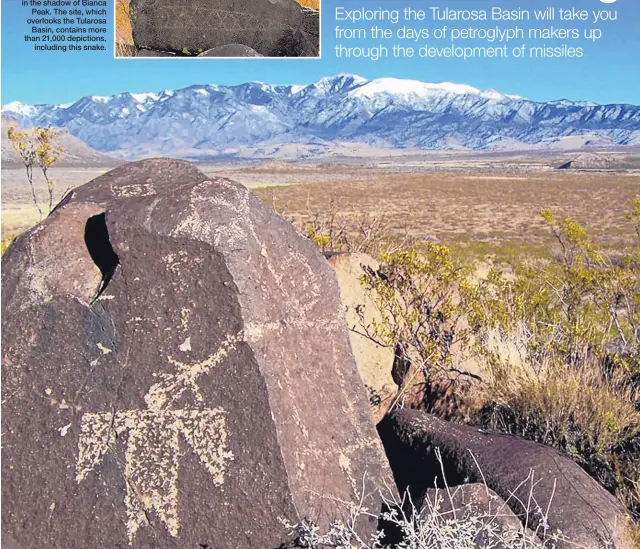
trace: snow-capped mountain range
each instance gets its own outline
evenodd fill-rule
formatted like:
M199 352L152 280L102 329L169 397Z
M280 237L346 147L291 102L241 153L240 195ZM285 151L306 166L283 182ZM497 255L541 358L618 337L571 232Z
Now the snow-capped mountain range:
M467 85L447 83L436 84L392 78L367 80L353 74L325 78L308 85L271 85L255 81L235 86L199 85L156 93L123 93L107 97L87 96L69 105L29 105L13 102L3 106L2 112L18 120L23 127L49 125L66 128L73 135L98 150L129 158L158 154L191 157L233 152L242 148L292 144L352 143L378 147L436 149L489 149L550 146L563 140L580 136L583 143L606 145L634 145L640 143L640 106L620 104L607 105L570 101L536 102L517 95L506 95L494 90L480 90Z

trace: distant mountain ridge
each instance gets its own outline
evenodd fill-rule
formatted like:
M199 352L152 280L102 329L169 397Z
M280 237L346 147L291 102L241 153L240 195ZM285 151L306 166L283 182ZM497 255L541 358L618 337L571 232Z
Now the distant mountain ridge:
M72 104L58 105L26 105L16 102L5 105L1 111L15 118L23 125L50 125L62 127L97 150L128 158L156 155L196 157L236 153L247 148L294 144L325 147L332 143L350 143L389 148L501 150L519 148L560 146L566 140L580 145L620 146L640 144L640 106L622 104L604 105L588 102L559 101L537 102L515 95L507 95L494 90L481 90L462 84L445 83L437 84L391 78L368 80L355 75L344 74L325 78L308 85L271 85L256 81L234 86L198 85L155 93L123 93L107 97L87 96Z
M63 153L55 166L91 166L110 167L122 164L122 160L95 150L79 139L71 135L65 129L59 132L55 145L63 147ZM10 127L21 129L19 121L3 112L1 119L2 126L1 155L2 163L6 166L22 166L22 162L18 153L7 136L7 132Z

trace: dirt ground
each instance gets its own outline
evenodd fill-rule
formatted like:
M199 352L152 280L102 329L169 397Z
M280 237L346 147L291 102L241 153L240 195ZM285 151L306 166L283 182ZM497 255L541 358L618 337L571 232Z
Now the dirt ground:
M360 221L378 219L385 233L466 246L489 252L502 247L535 248L548 245L550 233L539 215L540 209L549 208L557 215L570 215L608 247L626 246L633 240L633 230L624 218L633 197L640 197L640 172L614 173L542 171L523 172L510 170L485 172L471 169L463 171L419 171L404 172L372 166L298 165L276 163L255 166L221 165L199 166L206 174L229 177L252 189L265 204L299 225L316 216L326 216L333 212L339 221L355 231ZM38 218L23 171L18 169L2 169L2 225L4 231L19 231L36 223ZM66 189L86 182L107 171L99 168L54 168L51 173L58 183L57 193L60 197ZM42 182L38 180L40 195L44 199Z

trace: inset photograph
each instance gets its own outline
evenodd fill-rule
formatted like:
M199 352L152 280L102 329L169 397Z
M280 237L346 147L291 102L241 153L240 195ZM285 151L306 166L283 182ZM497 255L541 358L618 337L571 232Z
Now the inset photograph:
M115 57L183 57L239 58L258 57L275 58L320 57L320 0L116 0Z

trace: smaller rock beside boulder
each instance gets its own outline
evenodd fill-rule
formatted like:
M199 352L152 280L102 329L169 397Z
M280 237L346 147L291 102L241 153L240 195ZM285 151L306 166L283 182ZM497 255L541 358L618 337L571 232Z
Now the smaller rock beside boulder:
M373 321L381 322L381 316L376 307L374 300L366 291L360 280L366 270L378 271L380 267L379 263L369 255L361 253L346 253L329 256L328 260L336 275L349 332L350 341L360 375L367 389L374 419L377 424L388 411L398 391L398 387L392 377L395 355L393 348L384 346L378 343L373 333Z
M414 497L423 499L436 482L441 485L443 474L450 486L470 482L483 482L508 503L512 510L534 530L546 520L549 535L557 534L559 538L554 545L559 549L581 547L600 547L609 543L620 549L630 549L634 546L629 535L630 520L620 502L593 479L574 462L551 447L474 427L454 424L418 410L403 409L392 412L377 426L400 492L408 488Z

